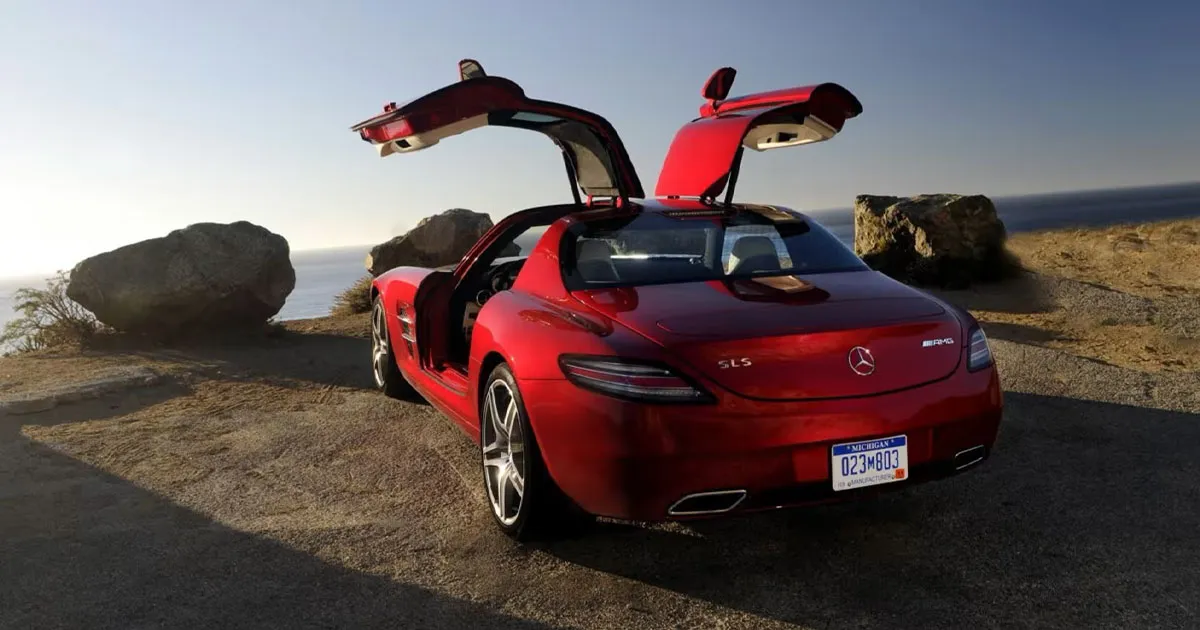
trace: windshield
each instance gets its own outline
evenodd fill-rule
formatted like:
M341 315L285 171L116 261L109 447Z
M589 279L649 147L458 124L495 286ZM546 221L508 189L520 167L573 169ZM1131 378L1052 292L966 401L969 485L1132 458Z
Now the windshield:
M783 275L865 270L867 266L834 236L818 224L797 214L769 207L749 206L726 211L701 212L643 212L633 216L598 220L577 225L564 242L564 279L571 290L604 286L630 286Z

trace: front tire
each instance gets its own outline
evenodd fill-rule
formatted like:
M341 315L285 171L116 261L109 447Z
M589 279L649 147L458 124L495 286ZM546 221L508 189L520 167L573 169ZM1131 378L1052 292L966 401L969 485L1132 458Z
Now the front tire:
M571 522L572 504L558 488L546 470L539 446L532 430L517 384L509 367L502 363L494 368L486 382L480 412L481 467L488 500L494 520L507 535L520 542L548 537Z
M405 400L411 399L417 394L401 373L392 350L387 322L388 317L381 296L377 296L373 301L372 316L372 371L376 388L389 397Z

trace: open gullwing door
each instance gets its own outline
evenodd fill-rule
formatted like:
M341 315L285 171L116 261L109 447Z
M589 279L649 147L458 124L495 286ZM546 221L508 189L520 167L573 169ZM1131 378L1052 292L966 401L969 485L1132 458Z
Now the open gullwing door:
M707 101L700 107L700 117L684 125L676 134L661 170L655 192L658 197L683 197L714 198L729 186L731 198L743 150L747 148L758 151L804 145L829 140L842 130L846 121L862 113L862 106L856 97L843 87L834 83L817 84L727 98L737 71L732 68L721 68L714 72L701 92Z
M597 114L563 104L528 98L518 84L502 77L488 76L477 61L466 59L459 63L459 81L401 105L389 103L380 114L353 126L351 130L376 147L382 157L400 153L409 153L433 146L445 138L489 125L526 129L547 135L562 150L569 174L581 190L588 196L623 198L643 198L644 192L624 145L610 123Z

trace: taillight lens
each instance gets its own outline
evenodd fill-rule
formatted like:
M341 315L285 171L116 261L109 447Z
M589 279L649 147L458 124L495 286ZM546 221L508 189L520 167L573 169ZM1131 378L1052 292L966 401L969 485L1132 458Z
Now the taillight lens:
M973 327L969 336L967 369L970 371L977 371L991 365L993 361L987 339L982 329L978 327Z
M616 357L564 355L558 361L567 379L581 387L617 397L642 402L667 403L704 403L713 401L712 396L666 366L654 363L624 359Z

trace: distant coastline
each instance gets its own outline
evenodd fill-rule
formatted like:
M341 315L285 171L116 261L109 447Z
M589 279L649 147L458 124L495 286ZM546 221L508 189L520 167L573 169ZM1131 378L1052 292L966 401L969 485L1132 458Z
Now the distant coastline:
M1065 192L1058 192L994 198L997 209L1010 233L1073 226L1095 226L1131 222L1143 222L1200 216L1200 182ZM366 273L362 262L371 245L360 245L293 251L292 259L297 275L297 285L278 317L283 320L311 318L326 315L336 295ZM13 318L11 293L22 287L40 287L50 274L33 274L20 277L0 278L0 326ZM806 211L849 245L853 240L853 216L850 207Z

